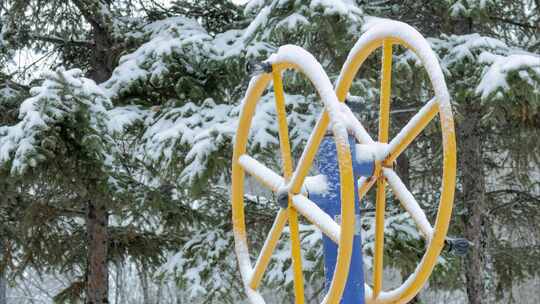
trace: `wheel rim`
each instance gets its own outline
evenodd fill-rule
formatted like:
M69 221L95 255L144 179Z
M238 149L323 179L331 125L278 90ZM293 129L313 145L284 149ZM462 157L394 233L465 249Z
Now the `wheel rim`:
M375 240L374 287L366 286L366 303L405 303L413 298L427 281L443 248L452 212L456 173L456 152L455 133L449 95L440 66L427 41L413 28L406 24L395 21L384 21L384 24L374 26L363 34L350 52L347 60L341 71L336 88L338 99L344 102L354 78L366 58L381 46L383 51L379 129L379 141L388 142L388 118L391 76L392 45L396 44L401 45L412 51L419 57L428 73L432 86L435 91L435 98L428 102L406 126L389 144L389 151L376 168L382 178L377 179L376 235ZM391 169L387 168L420 133L436 114L439 114L442 133L443 149L443 167L442 190L435 224L428 239L429 243L427 250L413 274L409 276L401 286L391 291L382 291L382 250L384 239L384 220L385 188L386 180L392 181L392 187L399 187L400 180ZM361 125L358 121L356 138L363 143L373 143ZM430 226L424 216L413 219L420 221L419 227L428 235ZM375 182L371 181L360 187L360 195L365 194ZM413 196L408 192L400 195L399 199L408 200ZM407 205L411 208L416 206Z
M280 48L277 54L268 59L272 66L272 74L267 73L256 76L251 81L245 96L235 139L233 156L231 197L233 210L233 226L236 252L247 296L252 303L264 303L262 296L256 291L274 248L288 217L291 224L291 232L295 295L295 303L303 303L303 280L299 258L299 239L293 240L293 234L297 234L295 214L299 212L311 221L325 215L312 211L319 208L301 193L302 184L312 163L326 129L330 125L334 134L340 167L341 193L342 202L341 209L341 226L337 225L327 214L326 220L314 224L339 243L336 266L332 282L322 303L339 303L347 279L350 261L354 231L354 184L351 158L346 127L336 118L340 117L339 103L328 78L320 65L311 54L299 47L287 45ZM290 149L284 148L287 137L280 130L280 145L284 162L285 172L283 180L275 173L246 154L246 149L250 126L257 103L270 81L274 80L277 107L283 107L282 93L281 80L281 70L292 69L302 72L314 85L325 107L305 148L296 170L292 173L292 164L287 164L287 154L290 154ZM248 248L244 215L244 179L246 171L276 192L286 184L289 195L289 207L279 211L254 268L252 267ZM285 112L278 109L278 120L281 129L285 129L281 118Z

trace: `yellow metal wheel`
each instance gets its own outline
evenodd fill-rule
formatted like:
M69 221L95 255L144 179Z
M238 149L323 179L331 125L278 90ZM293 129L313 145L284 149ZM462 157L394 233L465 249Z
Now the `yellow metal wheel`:
M345 100L353 80L365 59L378 48L382 48L382 63L378 142L373 141L357 120L352 127L357 139L363 144L377 144L386 147L386 151L376 164L376 171L372 180L364 182L359 191L361 197L376 183L375 238L373 273L373 287L366 285L366 303L407 303L417 294L427 281L435 265L443 247L451 217L456 179L456 149L454 125L449 95L440 66L435 55L427 42L416 30L404 23L393 21L382 21L373 26L364 33L351 51L338 79L336 90L339 101ZM422 210L392 168L392 164L397 158L438 113L442 132L443 158L442 187L437 215L434 227L431 226ZM427 246L426 252L415 270L400 287L389 291L382 291L383 273L384 217L387 184L392 189L395 195L409 213L426 240ZM392 55L393 45L400 45L414 52L423 64L428 74L435 93L435 97L425 104L396 137L389 142L389 122Z
M232 166L232 194L233 224L236 252L242 277L249 300L253 303L265 303L257 289L283 230L288 220L290 229L294 282L295 304L304 303L304 287L300 249L300 240L298 228L298 212L314 224L339 245L337 260L333 281L322 303L339 303L347 280L352 250L352 243L354 231L354 184L351 158L346 127L339 119L340 106L330 81L321 66L311 54L299 47L289 45L281 47L267 62L272 66L272 70L252 78L245 96L235 139ZM302 72L314 85L324 105L324 109L311 135L294 172L289 139L281 72L286 69L292 69ZM302 187L327 128L332 130L336 144L339 162L341 186L341 222L340 226L302 193ZM279 211L254 266L251 262L246 235L246 228L244 214L244 181L246 172L276 193L288 193L288 207ZM263 92L271 81L273 81L275 96L283 174L276 173L246 153L249 132L256 105Z

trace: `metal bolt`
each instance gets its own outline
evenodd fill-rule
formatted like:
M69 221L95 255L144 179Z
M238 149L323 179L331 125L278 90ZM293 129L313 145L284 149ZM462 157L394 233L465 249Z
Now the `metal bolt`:
M254 62L252 61L247 64L246 69L248 73L251 77L261 74L266 73L271 73L272 71L272 64L268 62Z
M472 245L467 239L463 238L455 238L447 237L445 240L445 244L448 246L447 249L449 252L457 256L462 256L466 255L471 245Z
M287 191L279 191L277 195L277 202L279 206L283 208L287 208L288 207L289 199L289 195Z

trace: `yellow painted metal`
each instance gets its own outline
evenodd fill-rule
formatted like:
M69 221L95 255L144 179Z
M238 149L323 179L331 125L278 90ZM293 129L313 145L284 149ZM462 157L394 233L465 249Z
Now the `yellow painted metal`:
M329 116L327 112L323 111L315 127L311 137L300 159L298 166L291 182L290 191L295 194L299 192L301 188L305 178L307 175L318 150L318 148L323 139L329 123Z
M372 177L363 184L361 186L358 190L358 195L359 199L363 198L377 181L377 179Z
M442 187L438 211L434 227L434 235L426 251L415 272L405 281L403 286L388 292L380 291L378 296L366 299L367 304L407 303L418 293L428 279L437 261L439 255L444 245L444 240L447 233L452 211L456 176L456 153L455 132L451 107L449 100L441 100L438 108L431 109L418 125L411 129L404 139L382 164L377 165L386 165L391 164L429 122L437 112L439 113L443 142L443 170ZM376 49L384 44L398 44L417 52L407 42L398 37L389 36L375 38L370 41L362 48L356 51L343 69L336 87L336 93L339 100L345 100L353 80L366 58ZM378 190L377 194L382 198L382 190ZM378 205L382 199L377 202Z
M422 287L431 273L442 248L447 231L452 209L455 183L456 160L455 149L455 136L451 108L448 100L444 100L439 107L431 107L426 113L399 143L383 162L376 165L378 171L383 166L387 166L393 162L431 120L439 112L443 139L443 182L440 202L434 229L434 235L416 271L405 282L403 287L390 292L381 291L382 273L382 240L385 232L376 227L377 248L375 267L381 275L379 279L375 279L374 298L367 299L367 303L405 303L414 297ZM351 254L354 222L353 192L347 190L345 184L353 181L350 163L350 154L347 140L338 137L334 131L340 164L340 177L342 181L342 219L340 243L336 273L325 303L338 303L346 281ZM233 158L233 185L232 189L234 229L238 255L246 256L247 248L243 209L243 184L244 172L237 163L238 157L244 153L247 140L247 135L253 114L255 104L269 81L269 75L265 74L257 78L247 94L240 120ZM355 54L349 64L343 70L336 91L339 100L344 101L353 79L361 65L376 48L383 46L383 74L381 88L381 115L378 141L387 142L388 138L389 117L390 75L392 44L398 44L411 48L406 42L396 37L375 38ZM328 113L324 112L304 153L289 189L290 193L298 193L307 174L329 123ZM377 204L376 217L377 227L384 227L385 180L380 177L377 181ZM301 69L294 63L283 63L272 67L277 71L287 68ZM359 190L359 197L364 196L376 180L369 180ZM259 260L269 258L272 250L263 251ZM280 123L280 130L286 128L285 114L279 115L284 123ZM256 266L251 282L253 283L258 272L259 266ZM297 234L297 228L291 227L291 233ZM283 140L280 131L280 139L283 154ZM272 231L268 239L275 238ZM260 267L261 277L265 267ZM255 288L258 283L249 285ZM276 97L280 94L277 88ZM345 273L340 277L337 273ZM293 264L295 254L293 250ZM377 255L381 257L377 262Z
M256 102L268 84L271 78L270 75L261 75L256 80L247 95L245 101L244 106L241 113L234 146L232 165L232 180L231 193L233 226L235 238L235 244L237 255L241 258L246 257L247 244L244 214L244 171L238 162L238 158L245 153L249 132L249 127L251 123L251 119L255 110ZM243 264L239 267L245 267Z
M377 298L382 289L384 262L384 223L386 200L385 181L381 173L381 163L377 164L376 173L379 179L377 182L376 205L375 234L374 271L373 276L374 280L373 285L373 298ZM383 40L383 46L381 82L380 108L379 113L379 132L378 136L379 142L387 143L389 134L389 121L391 85L392 55L392 42L389 40Z
M291 253L292 257L294 281L295 301L296 304L304 304L304 288L302 268L300 241L298 221L298 215L296 210L292 207L289 201L289 223L291 239Z
M389 155L385 160L386 165L390 166L406 148L421 132L427 125L437 114L439 110L438 103L436 102L431 104L424 116L417 120L415 125L410 130L403 139L396 147Z
M334 276L329 291L325 299L325 303L339 303L346 283L352 251L352 241L354 234L354 193L351 187L354 181L352 170L352 163L347 139L338 137L334 135L335 137L340 168L342 207L341 213L342 217L340 240L338 251L337 261ZM294 175L297 178L291 182L289 191L295 194L300 191L303 181L309 170L318 150L318 148L324 136L330 120L327 112L323 111L304 152L301 158L297 171ZM274 71L286 68L295 67L295 65L283 64L279 66L273 65ZM291 236L293 233L291 225Z
M269 263L272 254L276 246L282 232L287 222L288 214L288 209L284 209L280 209L269 234L265 242L255 266L250 282L250 287L255 290L257 289L261 281L265 271Z
M384 221L386 201L385 184L386 182L382 176L377 181L376 203L375 220L375 248L374 255L373 278L373 298L377 298L379 294L382 289L383 273L384 266L383 262L384 252Z
M327 295L325 299L325 303L339 303L342 294L346 284L352 252L352 242L354 235L354 193L350 188L354 181L352 169L352 162L347 138L339 138L334 131L340 170L341 190L341 196L342 200L341 211L342 218L340 240L338 250L337 261L333 279ZM300 192L303 182L309 171L309 170L328 127L330 120L328 113L324 110L318 121L302 155L289 189L291 193L295 194ZM299 68L293 64L282 64L273 66L274 71L289 68Z
M249 131L256 104L272 77L269 73L254 77L251 82L245 97L236 135L233 154L232 183L231 194L233 210L233 221L235 241L235 248L239 261L242 278L247 281L248 297L257 303L263 298L254 290L263 274L264 270L262 259L270 259L272 249L263 250L255 269L251 268L246 236L243 201L244 171L238 160L245 153ZM342 222L335 273L324 302L334 304L339 303L346 283L352 251L352 242L354 234L354 194L352 164L348 140L339 136L344 133L334 130L334 137L336 142L340 171L342 206L341 210ZM295 175L300 176L289 189L290 194L300 192L304 177L307 173L330 121L329 115L325 111L321 116ZM273 64L273 71L279 71L290 68L302 71L300 66L292 62ZM267 243L272 243L274 238L278 238L278 232L271 232L267 239ZM291 226L291 233L296 234L297 228ZM281 215L278 216L277 222L281 222ZM286 209L289 216L292 209Z
M340 174L341 188L341 218L342 218L340 239L334 276L328 292L325 298L325 303L338 304L346 284L352 252L352 243L354 235L354 191L351 191L354 181L352 169L352 162L347 138L340 138L334 130L334 136L336 143ZM330 121L330 117L326 111L323 111L311 136L306 148L301 157L297 170L291 183L289 191L294 194L299 193L304 180L308 173ZM293 64L273 65L274 70L289 68L299 68Z
M285 182L289 182L293 168L292 160L289 137L288 126L286 118L286 110L285 101L281 76L281 71L273 66L273 79L277 116L279 129L280 147L284 171ZM295 301L296 304L304 304L304 289L301 254L300 240L298 224L298 217L297 212L292 206L291 198L289 195L289 201L288 210L291 241L291 251L293 266Z
M454 123L450 105L449 103L439 106L439 112L441 124L443 145L443 172L441 197L439 203L439 207L436 218L433 238L412 279L405 290L397 298L393 303L406 303L412 299L421 289L429 277L436 263L444 244L445 239L451 218L455 188L456 174L456 165L457 161L456 154L456 143Z
M273 74L272 72L276 107L277 118L278 122L278 127L280 143L280 148L285 180L288 181L292 175L293 165L292 161L290 143L289 136L288 125L286 117L286 111L285 100L282 81L281 76L281 71L273 67Z
M231 195L232 209L233 231L235 242L235 251L238 259L240 271L244 280L247 281L246 276L252 272L246 233L244 207L244 171L238 160L241 156L245 154L251 122L256 106L258 100L271 79L270 75L264 74L252 80L250 90L246 93L244 105L241 112L237 131L234 144L232 164L232 176Z
M392 42L388 40L384 40L383 43L382 69L381 78L381 92L380 99L379 122L379 142L385 143L388 142L389 130L389 119L390 105L391 83L392 61Z
M336 95L340 101L344 101L346 98L355 76L360 67L366 59L371 53L382 45L383 39L376 39L357 52L349 63L345 70L342 70L341 76L339 81L336 87Z

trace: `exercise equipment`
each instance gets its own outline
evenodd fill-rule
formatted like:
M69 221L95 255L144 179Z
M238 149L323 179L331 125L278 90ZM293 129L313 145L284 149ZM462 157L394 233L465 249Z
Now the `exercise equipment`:
M355 205L372 187L376 185L375 238L373 277L372 287L366 283L362 292L345 291L345 296L351 293L353 298L365 293L365 303L405 303L413 298L426 283L444 245L452 211L456 174L456 154L455 133L449 95L438 61L426 40L412 27L398 21L380 21L362 35L349 54L340 74L335 91L322 67L311 54L297 46L283 46L262 65L261 73L252 78L245 96L235 139L232 164L232 185L231 192L235 248L248 299L253 303L265 303L261 294L257 291L272 253L285 226L289 221L295 303L305 303L298 225L298 212L325 234L325 255L328 286L323 303L361 303L362 299L342 298L345 288L358 288L357 275L352 284L348 282L352 265L362 265L356 260L351 263L351 256L361 256L359 238L355 237L358 209ZM443 161L442 181L438 212L433 227L412 195L392 168L392 164L438 113L442 133ZM399 287L389 291L382 291L383 273L384 217L387 184L415 222L426 241L426 252L414 272ZM421 108L418 112L393 139L389 139L392 51L394 45L400 45L414 52L425 68L432 84L435 96ZM302 73L313 83L325 109L318 120L295 169L291 155L281 73L286 69L292 69ZM367 57L378 48L382 49L381 87L377 142L373 139L344 103L353 80ZM273 82L283 172L279 175L246 153L249 131L257 102L271 81ZM252 265L248 248L244 212L244 179L247 172L276 194L281 207L256 262ZM333 192L339 195L330 211L324 206L325 202L306 193L302 185L315 158L334 156L334 170L326 173L328 181L335 185ZM357 166L372 167L371 174L356 174L359 179L357 188L354 174L363 171ZM329 146L317 153L321 144ZM357 151L351 156L351 146ZM332 249L329 242L336 243Z

